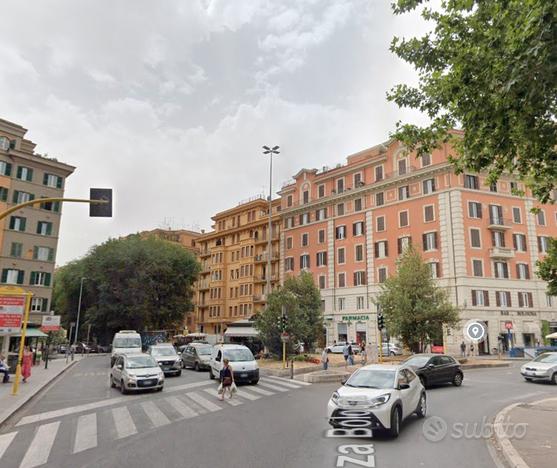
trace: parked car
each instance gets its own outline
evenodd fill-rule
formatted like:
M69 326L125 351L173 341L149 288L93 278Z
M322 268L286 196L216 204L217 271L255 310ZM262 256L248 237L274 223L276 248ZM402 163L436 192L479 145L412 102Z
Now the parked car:
M382 348L382 355L385 356L390 356L401 355L404 353L403 352L402 348L396 345L389 343L382 343L381 350ZM379 350L379 345L377 345L377 349Z
M342 354L344 348L346 344L346 342L340 342L335 344L334 344L327 347L328 352L336 354ZM361 350L360 346L356 343L355 342L351 342L352 349L354 353L355 354L359 354Z
M184 368L190 367L197 371L210 369L210 360L213 347L209 344L197 343L193 343L181 347L181 353L182 367Z
M182 371L182 364L181 360L172 344L159 344L150 346L146 352L153 357L158 363L160 367L166 375L172 374L173 375L180 376Z
M455 386L460 386L464 378L460 363L451 356L440 354L416 354L406 360L403 364L412 368L419 377L424 387L427 387L434 384L452 383Z
M213 347L210 363L210 369L209 374L211 379L219 378L221 369L223 368L223 359L228 359L233 370L235 383L248 382L255 385L259 380L259 367L250 349L244 345L226 344L221 344Z
M91 352L91 350L90 346L84 343L80 342L73 345L72 344L72 349L73 349L75 353L87 353Z
M426 416L427 407L426 392L416 374L410 369L404 366L367 365L361 368L352 374L342 387L335 391L328 402L327 413L329 424L336 428L354 427L363 428L363 421L368 423L367 429L386 431L393 437L399 436L401 422L414 413L422 418ZM346 412L357 413L358 426L347 425L349 417Z
M548 381L554 384L557 384L557 352L549 352L540 355L533 360L525 364L521 368L521 375L528 381Z
M129 392L150 389L162 390L164 385L164 374L157 362L152 356L145 354L137 354L127 355L124 354L116 356L114 365L111 370L110 379L111 387L119 387L122 393L125 394Z

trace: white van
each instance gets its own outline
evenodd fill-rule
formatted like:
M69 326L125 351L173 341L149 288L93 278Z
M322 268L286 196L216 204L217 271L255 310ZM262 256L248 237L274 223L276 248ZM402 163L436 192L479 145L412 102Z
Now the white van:
M141 335L134 330L121 330L115 334L112 342L111 363L112 368L114 364L116 355L127 354L137 354L142 352Z
M235 382L248 382L255 385L259 380L259 367L250 349L243 345L229 344L218 344L213 347L210 363L210 369L209 374L211 379L220 378L220 372L223 366L223 358L228 359L233 371Z

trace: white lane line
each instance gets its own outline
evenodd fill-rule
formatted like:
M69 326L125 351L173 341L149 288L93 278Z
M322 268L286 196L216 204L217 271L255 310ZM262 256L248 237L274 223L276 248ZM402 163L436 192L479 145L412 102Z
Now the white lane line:
M13 440L17 433L18 432L11 432L13 433L9 433L1 435L0 436L0 460Z
M261 396L259 395L255 395L251 393L242 388L237 390L237 395L238 395L243 398L250 400L257 400L261 398Z
M207 410L211 412L217 411L222 409L222 408L210 401L206 399L197 393L195 392L188 392L190 393L186 393L186 396L190 398L195 402L202 406L203 407Z
M278 381L266 378L262 379L264 382L269 383L280 385L285 387L293 389L297 389L301 388L300 386L290 383L291 382Z
M224 400L221 400L232 406L238 406L242 404L243 403L239 401L234 399L235 398L229 399L227 395ZM204 391L213 396L218 398L219 396L217 392L217 389L213 388L207 388L209 389L204 389Z
M117 439L124 438L133 435L137 433L137 429L128 410L126 406L115 408L111 411L113 419L117 434Z
M58 431L60 425L60 421L55 422L39 426L35 433L35 435L20 465L20 468L32 468L47 463L49 455Z
M159 427L170 423L170 421L164 413L151 401L147 401L142 403L141 402L141 406L148 417L151 421L154 427Z
M258 384L258 386L263 386L267 388L281 392L285 392L289 390L288 389L277 386L270 383L268 383L265 381L260 380Z
M309 386L313 384L306 382L297 380L287 379L281 377L275 376L265 376L269 379L278 380L276 381L281 381L298 385L305 386Z
M73 453L77 453L97 446L97 420L96 413L90 413L92 414L82 415L78 419L76 434Z
M266 390L262 389L257 386L251 386L250 389L250 391L266 396L274 395L276 393Z
M110 399L77 406L60 409L23 417L16 425L17 427L24 425L44 421L49 419L58 418L72 414L89 411L105 407L119 404L124 402L129 403L133 397L127 396L122 397L117 397ZM171 393L193 388L214 384L209 381L202 381L166 388L164 389L165 393Z
M165 399L171 407L175 410L184 418L190 418L198 416L198 413L185 404L183 401L174 396L175 397L169 397Z

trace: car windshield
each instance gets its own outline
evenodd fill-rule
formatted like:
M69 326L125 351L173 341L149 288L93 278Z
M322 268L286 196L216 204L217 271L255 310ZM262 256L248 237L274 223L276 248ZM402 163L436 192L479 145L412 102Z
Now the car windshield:
M253 355L249 349L229 349L224 352L225 357L231 362L236 362L253 361L254 359Z
M557 363L557 354L543 354L534 359L534 362L549 363Z
M346 386L360 388L372 388L385 389L394 387L395 376L396 372L393 370L372 369L368 370L363 369L351 376L346 383Z
M171 347L155 347L151 349L151 354L157 356L174 356L176 355L176 351Z
M127 358L126 368L128 369L149 368L154 367L158 367L157 363L151 356L145 355L140 356L136 356Z
M210 346L206 346L204 347L197 347L195 348L198 354L201 355L210 355L212 351L212 347Z
M141 346L141 339L137 337L119 337L114 339L113 346L115 348L140 348Z
M422 367L429 361L430 357L428 356L415 356L410 358L404 362L406 365L411 366L418 368Z

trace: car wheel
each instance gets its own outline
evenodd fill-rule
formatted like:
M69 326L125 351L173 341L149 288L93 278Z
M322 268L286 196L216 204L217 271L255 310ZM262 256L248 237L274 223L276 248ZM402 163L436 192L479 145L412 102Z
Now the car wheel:
M551 376L550 382L555 385L556 383L557 385L557 372L555 372L554 374L553 372L552 378Z
M401 415L401 411L399 407L395 407L392 412L391 415L391 423L389 431L388 430L389 435L393 438L397 438L400 432Z
M163 389L163 387L159 387L161 388L157 388L157 392L161 392Z
M427 388L427 379L423 376L419 376L421 382L423 387L426 388Z
M125 387L123 380L121 380L120 385L120 389L122 394L127 394L128 392Z
M180 369L176 374L177 377L180 377L182 373L182 372Z
M531 378L525 377L525 380L529 382L533 381L532 380Z
M427 403L426 394L422 393L419 401L417 411L416 409L416 414L419 418L423 418L426 416L427 408Z
M216 379L215 378L213 374L213 372L212 368L210 368L209 373L209 378L212 380Z
M115 384L112 376L110 376L110 386L111 388L115 388L116 386Z
M199 372L200 370L199 363L197 362L195 362L194 369L195 371Z
M461 386L463 379L463 375L459 372L457 372L454 376L452 382L453 385L459 387L457 386Z
M249 383L252 385L257 385L259 381L259 379L254 379L256 380L253 380Z

